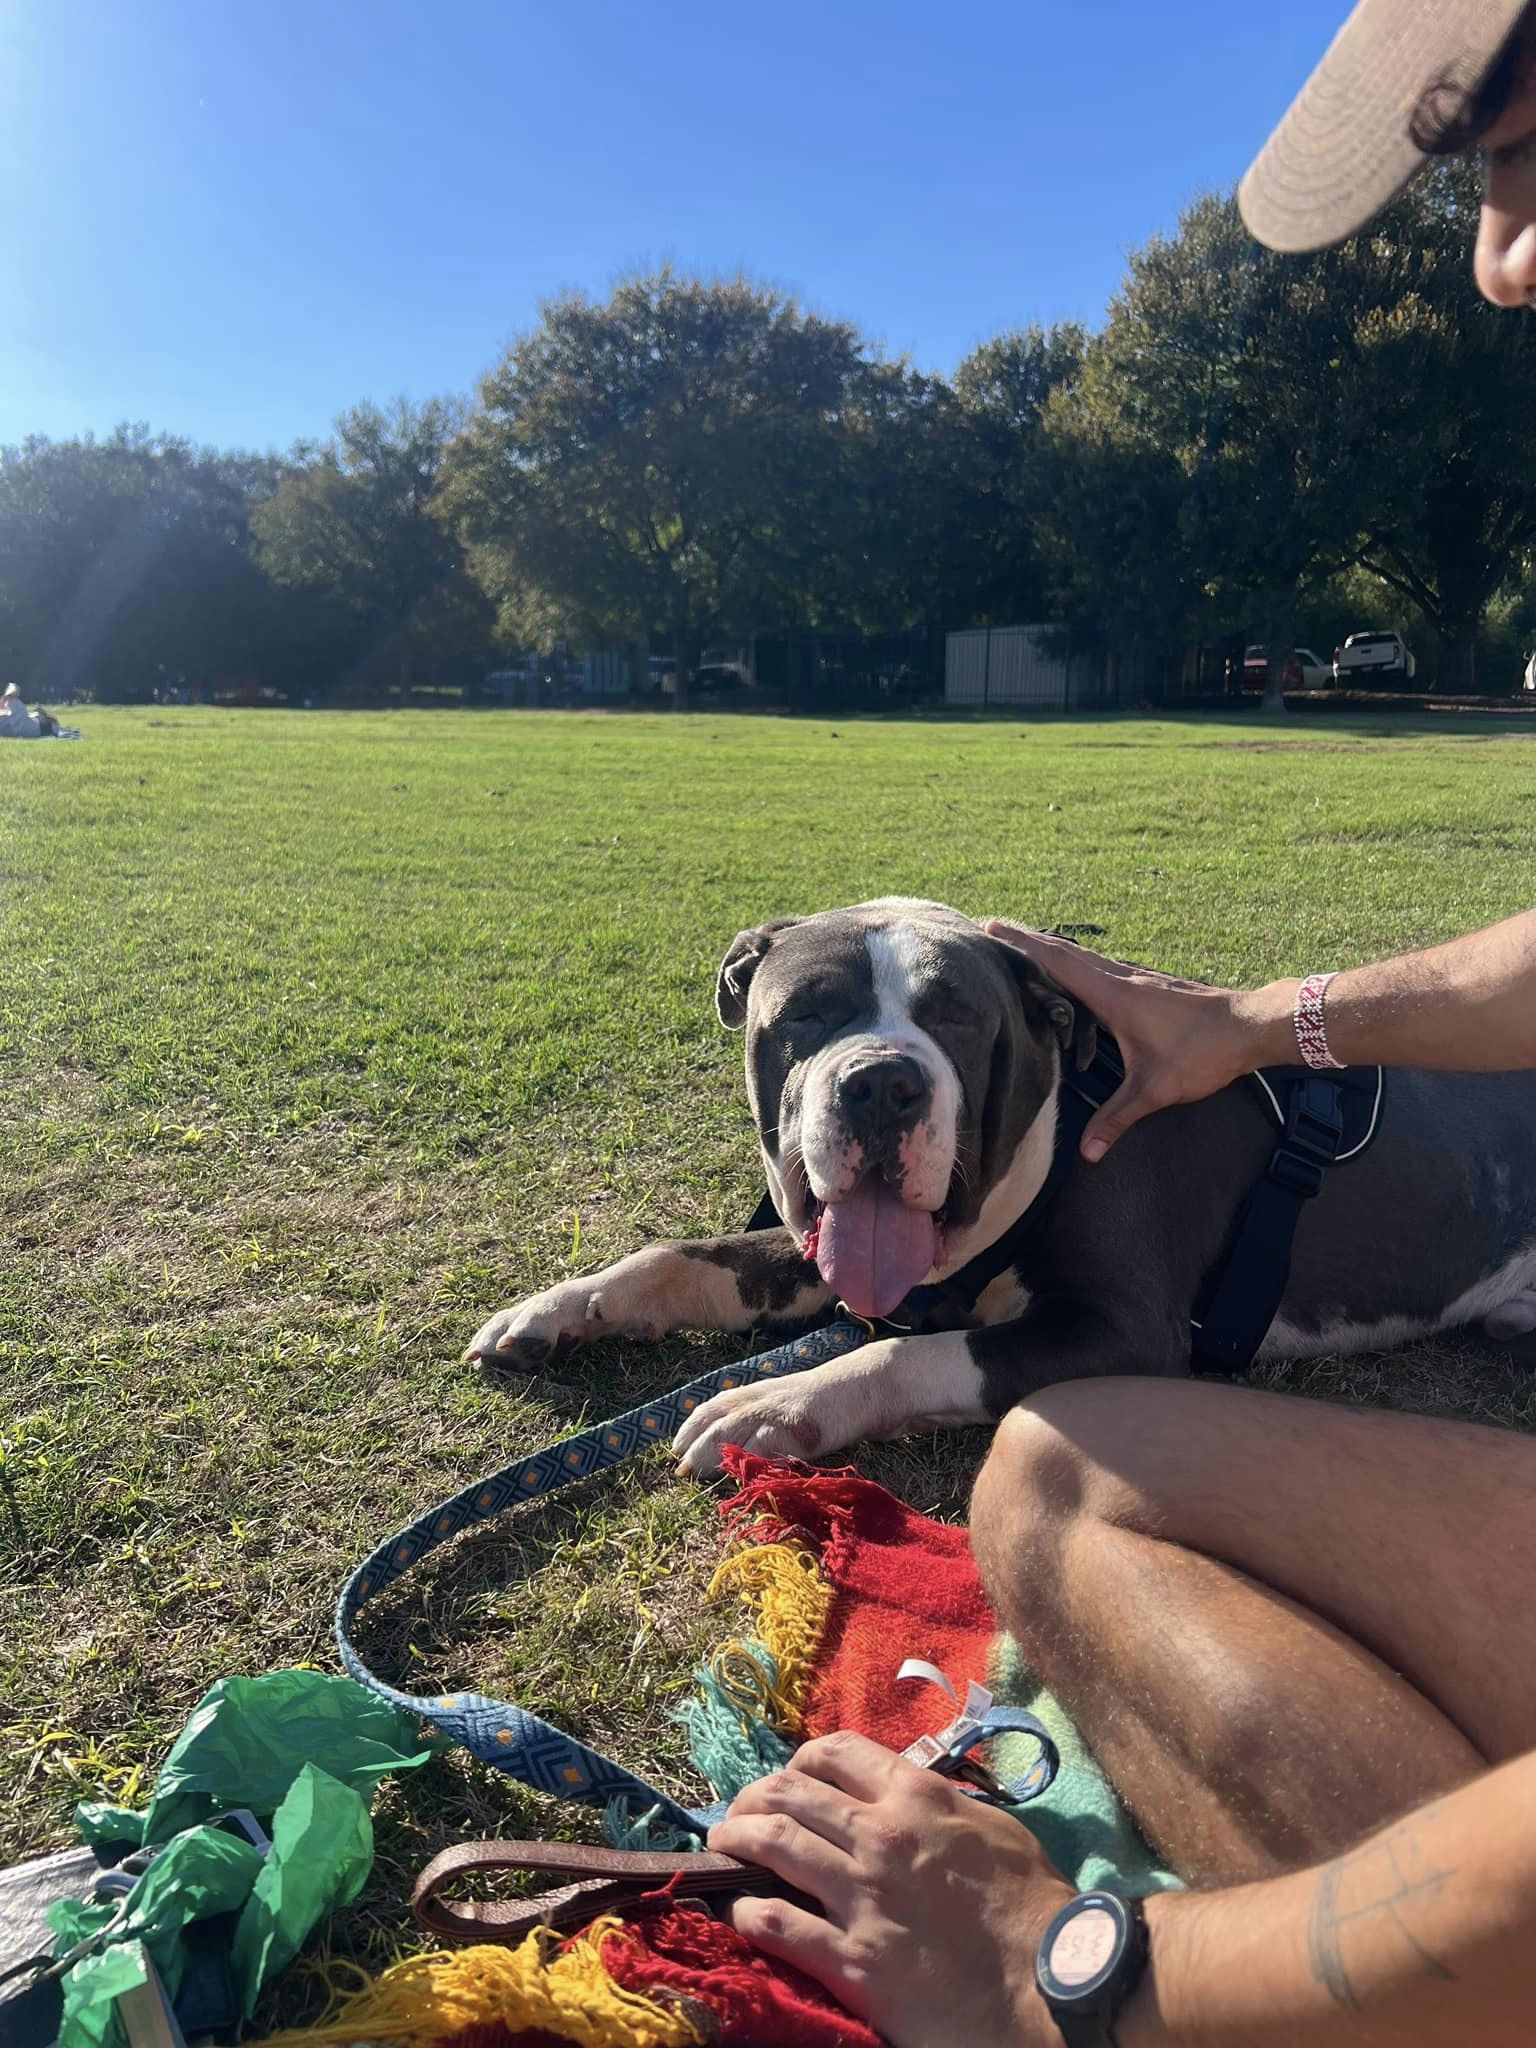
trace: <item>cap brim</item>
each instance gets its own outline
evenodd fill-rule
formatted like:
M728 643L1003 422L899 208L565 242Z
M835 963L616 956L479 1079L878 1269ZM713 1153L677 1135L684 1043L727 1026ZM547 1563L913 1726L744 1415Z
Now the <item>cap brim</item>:
M1445 84L1461 91L1475 91L1525 10L1526 0L1362 0L1239 187L1239 205L1246 224L1259 241L1278 251L1302 254L1348 238L1400 192L1426 160L1410 134L1416 111L1431 88Z

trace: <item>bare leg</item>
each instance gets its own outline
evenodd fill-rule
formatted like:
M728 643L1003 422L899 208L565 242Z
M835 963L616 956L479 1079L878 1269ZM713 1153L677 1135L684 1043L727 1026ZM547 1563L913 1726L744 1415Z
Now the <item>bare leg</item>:
M972 1537L1000 1616L1069 1709L1154 1843L1192 1881L1232 1883L1333 1854L1374 1827L1536 1741L1536 1441L1509 1433L1197 1383L1117 1379L1051 1388L1005 1419L976 1489Z

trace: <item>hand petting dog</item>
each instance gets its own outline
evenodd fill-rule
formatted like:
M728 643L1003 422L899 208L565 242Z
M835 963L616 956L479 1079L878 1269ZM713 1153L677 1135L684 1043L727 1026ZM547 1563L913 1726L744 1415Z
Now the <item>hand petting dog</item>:
M1124 1083L1088 1122L1079 1147L1085 1159L1095 1164L1132 1125L1158 1109L1199 1101L1259 1066L1295 1060L1290 1020L1296 982L1248 993L1219 988L1116 961L1071 942L994 918L984 925L988 934L1012 946L1097 1017L1117 1039L1126 1069Z

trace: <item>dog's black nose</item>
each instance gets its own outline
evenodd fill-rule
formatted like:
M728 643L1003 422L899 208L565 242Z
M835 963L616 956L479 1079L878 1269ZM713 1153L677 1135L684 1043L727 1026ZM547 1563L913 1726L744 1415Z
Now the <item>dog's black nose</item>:
M898 1055L862 1061L844 1071L837 1084L837 1101L851 1127L863 1133L901 1127L916 1121L929 1102L930 1088L924 1069L911 1057Z

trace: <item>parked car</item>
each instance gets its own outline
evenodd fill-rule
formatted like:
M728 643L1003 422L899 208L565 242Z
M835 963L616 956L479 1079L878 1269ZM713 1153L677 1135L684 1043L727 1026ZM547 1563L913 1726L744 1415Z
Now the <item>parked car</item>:
M1394 632L1368 632L1350 635L1334 653L1333 678L1337 685L1353 677L1396 675L1409 682L1416 674L1416 660L1400 635Z
M732 663L704 662L690 672L690 692L695 695L721 694L740 690L747 680L741 668ZM676 695L676 666L674 661L666 660L658 671L653 668L652 687L667 695Z
M1294 690L1327 688L1333 681L1333 667L1309 648L1297 647L1290 651L1284 673L1284 687ZM1260 645L1246 648L1243 667L1243 679L1246 686L1263 688L1267 680L1268 650Z
M703 663L693 673L691 688L697 693L716 693L738 691L744 686L745 678L740 666L730 663Z

